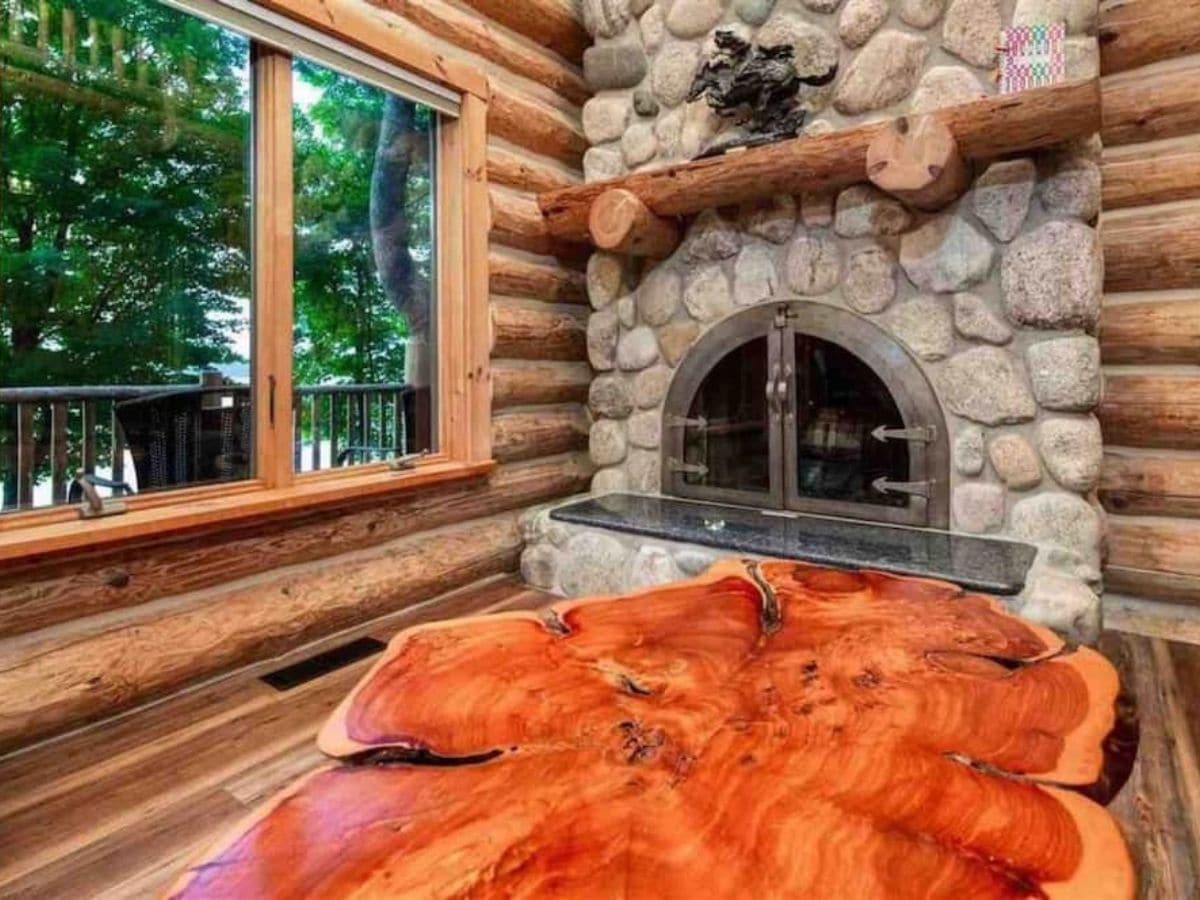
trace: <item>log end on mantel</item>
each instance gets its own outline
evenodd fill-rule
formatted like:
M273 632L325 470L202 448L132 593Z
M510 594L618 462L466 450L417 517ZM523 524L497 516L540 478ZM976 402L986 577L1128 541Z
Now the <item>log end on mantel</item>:
M345 760L308 776L240 825L180 880L173 897L250 897L261 884L285 896L434 893L471 896L776 897L1067 898L1071 900L1131 900L1136 885L1129 854L1113 817L1083 791L1102 773L1119 685L1113 667L1095 651L1067 647L1052 632L1009 615L998 602L943 582L806 565L731 559L700 577L631 595L560 602L543 609L425 625L403 631L322 729L321 748ZM854 848L852 865L837 848Z
M678 225L672 220L657 216L630 190L614 189L601 194L592 205L589 214L589 230L595 247L606 251L660 259L668 257L680 243L681 237Z
M912 207L927 212L938 211L960 197L970 187L971 169L959 152L956 140L947 126L934 116L902 117L895 119L871 141L867 151L866 175L874 185Z

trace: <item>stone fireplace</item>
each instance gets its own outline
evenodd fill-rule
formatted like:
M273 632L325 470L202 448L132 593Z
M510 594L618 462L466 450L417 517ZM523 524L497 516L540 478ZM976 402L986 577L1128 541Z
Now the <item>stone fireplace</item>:
M869 184L704 211L686 224L684 240L670 258L654 262L599 252L590 258L588 349L595 376L590 392L593 493L629 492L928 528L1026 542L1041 551L1016 607L1063 630L1094 635L1104 523L1095 496L1101 461L1100 428L1092 412L1102 394L1097 329L1102 287L1102 259L1095 224L1100 205L1099 138L1092 139L975 166L968 192L935 214L915 211ZM584 1L596 42L584 63L597 94L584 109L589 181L692 157L729 127L701 102L685 102L685 89L718 28L733 28L747 40L791 43L799 69L839 70L831 84L808 91L809 134L968 101L989 94L1001 27L1010 23L1066 21L1069 77L1095 75L1095 0L777 0ZM535 514L530 521L526 577L564 593L562 570L578 564L564 525ZM604 566L609 582L585 585L589 591L616 590L686 571L673 548L638 558L646 542L626 540Z

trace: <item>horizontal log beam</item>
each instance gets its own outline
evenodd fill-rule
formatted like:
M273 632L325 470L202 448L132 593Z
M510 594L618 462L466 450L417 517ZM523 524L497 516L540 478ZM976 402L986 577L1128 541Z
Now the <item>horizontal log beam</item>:
M1102 309L1099 333L1102 357L1106 364L1200 364L1200 291L1129 295L1130 299L1115 300L1123 295L1106 296Z
M1200 577L1200 522L1188 519L1136 518L1110 516L1108 520L1108 563L1113 566L1163 572Z
M1200 135L1192 135L1184 138L1105 149L1102 162L1102 205L1105 210L1142 206L1200 198Z
M582 180L580 174L544 160L526 156L489 143L486 158L488 179L490 183L533 193L555 190L578 184Z
M492 303L492 358L498 359L533 360L545 361L552 360L576 362L586 360L586 321L583 313L556 307L541 308L505 300L497 300Z
M821 135L790 139L728 155L679 164L619 178L541 194L538 199L552 234L572 240L588 241L588 216L593 201L608 189L621 188L634 192L654 213L667 217L694 214L704 209L745 202L766 197L842 187L866 180L867 148L879 133L892 126L887 122L876 122ZM1052 145L1099 131L1100 119L1099 82L1093 80L1057 85L946 108L930 113L949 129L965 159L980 159Z
M576 117L569 117L564 113L532 98L517 92L507 85L493 79L487 119L490 133L527 150L559 161L574 169L582 169L582 156L589 146Z
M564 457L527 464L502 466L484 483L457 484L403 494L385 504L375 503L335 516L326 512L272 525L233 528L214 538L201 538L42 566L6 572L0 583L0 638L121 609L126 609L166 597L213 587L229 581L373 546L436 527L542 503L585 489L592 471L585 457Z
M586 449L588 442L588 419L583 407L577 404L557 407L546 407L530 410L502 413L492 418L492 445L494 458L502 462L511 462Z
M519 194L498 188L490 188L489 193L491 220L490 237L494 242L517 249L536 254L556 257L563 261L581 264L586 261L587 250L577 244L564 241L551 236L535 200L532 196Z
M486 97L488 93L487 79L479 67L466 60L449 58L427 38L396 19L394 13L377 4L360 0L257 0L258 4L339 39L361 47L407 69L413 69L426 76L467 90L479 97Z
M575 10L577 6L569 0L521 0L517 3L510 0L462 0L467 6L573 62L580 63L584 52L592 43Z
M205 678L290 650L322 636L416 604L486 577L515 570L522 543L515 515L510 513L401 539L372 550L263 576L251 583L193 598L186 606L151 610L136 620L25 658L9 659L0 670L0 752L121 711Z
M1200 0L1106 0L1101 4L1099 38L1102 74L1111 74L1200 51Z
M1156 207L1125 210L1104 215L1100 231L1104 253L1105 289L1111 293L1120 292L1189 289L1200 285L1200 201L1189 201L1182 203Z
M442 0L367 0L372 4L393 12L429 33L553 91L574 104L582 105L592 94L578 68L541 50L491 27L477 16L463 11Z
M1147 516L1167 516L1185 518L1200 518L1200 457L1158 455L1126 451L1109 451L1104 457L1099 494L1101 501L1107 510L1117 514Z
M511 360L496 360L492 366L492 407L496 410L515 406L586 402L593 373L589 365L582 362L531 362Z
M567 268L530 261L506 254L494 252L489 256L489 288L492 293L510 296L524 297L552 303L586 303L586 277L582 272Z
M1195 99L1200 93L1200 56L1193 56L1102 78L1102 139L1106 146L1142 143L1181 136L1200 132L1200 106Z
M1200 606L1200 577L1109 565L1103 572L1105 592L1168 603Z
M1104 398L1098 410L1105 445L1111 447L1135 447L1194 450L1200 449L1200 376L1178 375L1108 374L1105 380Z

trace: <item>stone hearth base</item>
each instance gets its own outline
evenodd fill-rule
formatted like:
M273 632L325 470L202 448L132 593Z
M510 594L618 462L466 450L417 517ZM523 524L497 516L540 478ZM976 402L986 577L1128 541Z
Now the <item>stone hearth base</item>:
M662 584L701 573L721 556L754 554L659 539L551 519L552 509L583 499L575 497L559 503L529 510L521 521L526 548L521 558L521 572L527 583L567 598L617 593ZM1089 581L1094 582L1094 572L1066 550L1042 546L1029 570L1023 591L1014 596L998 597L1011 611L1051 628L1072 640L1094 644L1101 630L1100 600Z

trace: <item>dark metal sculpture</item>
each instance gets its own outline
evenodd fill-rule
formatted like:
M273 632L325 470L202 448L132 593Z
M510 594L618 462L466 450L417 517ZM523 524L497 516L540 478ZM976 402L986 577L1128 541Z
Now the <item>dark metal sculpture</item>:
M698 70L687 97L689 102L705 97L708 105L720 115L740 126L743 135L736 140L720 142L705 149L701 156L714 155L737 146L752 146L796 136L804 124L807 111L800 103L802 86L820 87L830 84L838 73L836 62L827 72L813 76L801 76L795 68L793 47L787 45L764 47L753 44L729 30L719 30L713 36L718 51Z

